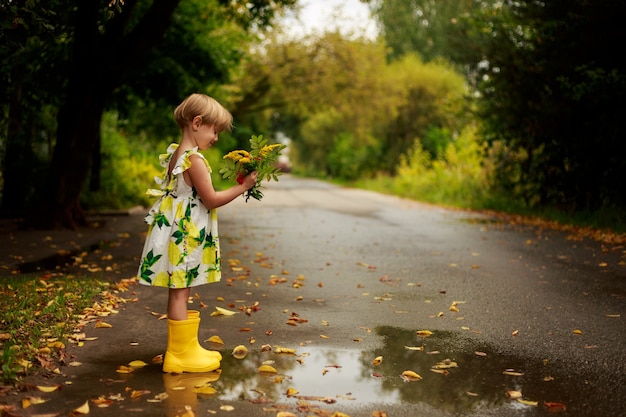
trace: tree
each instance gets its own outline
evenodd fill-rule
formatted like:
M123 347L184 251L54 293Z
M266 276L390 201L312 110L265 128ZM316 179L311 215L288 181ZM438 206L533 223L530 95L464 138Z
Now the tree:
M486 133L490 139L503 139L510 148L523 150L525 157L521 162L522 181L527 184L521 197L530 202L561 207L573 211L626 207L626 161L623 157L623 139L626 135L623 119L626 109L623 98L626 93L626 65L611 45L611 40L623 38L622 16L626 15L626 2L609 0L556 0L548 2L523 1L507 2L501 7L485 9L483 16L473 16L467 26L468 49L481 49L484 65L479 66L480 116L486 123Z
M99 149L100 120L106 107L115 103L115 93L125 91L147 99L158 90L161 98L168 95L159 86L148 83L132 82L133 77L151 75L146 70L157 56L171 65L165 68L152 66L152 73L173 74L181 62L206 61L201 53L206 51L206 46L200 51L186 49L186 45L172 45L167 49L158 49L169 39L184 39L185 26L174 25L180 32L170 32L172 19L184 20L184 10L178 6L203 9L190 20L199 22L191 27L197 29L201 22L223 22L220 27L232 24L246 30L270 24L277 8L293 4L294 0L274 1L270 0L236 1L159 0L93 1L75 3L64 0L57 0L53 6L56 13L49 16L37 13L39 2L12 2L1 9L19 28L22 13L26 11L36 16L44 27L59 28L53 42L63 46L53 61L61 64L52 70L63 89L59 97L56 140L49 170L46 174L46 181L36 194L38 200L31 204L31 225L42 227L77 227L85 224L85 216L80 206L79 196ZM190 82L171 91L188 93L204 88L220 74L225 80L228 69L222 67L230 61L223 54L230 53L226 44L212 56L213 64L188 71ZM19 90L34 88L34 84L10 76L16 68L9 66L2 71L12 93L8 97L19 97ZM37 109L37 104L25 101L21 103L12 103L12 109L23 108ZM7 124L26 125L15 111L8 111L12 118ZM19 55L20 45L13 50L3 51L3 60ZM2 33L11 33L12 27L4 25ZM6 143L17 143L16 136L11 136ZM10 183L15 172L3 178ZM23 41L27 44L31 39L29 33ZM11 129L8 133L13 134L19 129ZM167 59L167 52L175 52ZM123 102L117 94L118 103ZM160 79L168 79L167 74Z
M390 80L384 76L386 69L384 45L364 39L347 39L337 32L330 32L317 36L311 36L303 40L291 40L277 39L267 45L252 63L253 71L259 75L261 82L270 86L268 95L264 103L273 110L273 122L277 130L281 130L294 140L292 149L294 158L301 163L302 168L311 172L337 175L338 171L348 172L337 165L329 164L329 155L345 153L345 149L361 152L362 157L350 159L352 173L370 171L376 166L371 162L380 147L377 138L377 129L386 122L394 110L396 97L389 93Z
M473 14L486 4L495 2L492 0L457 0L453 1L431 0L386 0L382 1L371 1L375 16L382 27L383 36L389 48L388 57L393 60L397 59L407 54L416 53L426 62L439 58L444 58L452 62L457 62L456 56L463 39L456 36L455 27L463 16Z
M398 109L397 117L390 119L389 128L386 132L383 151L386 161L385 167L388 172L395 173L402 156L406 156L413 146L415 139L419 140L426 151L433 157L444 150L447 143L426 140L434 137L436 131L450 132L446 136L451 138L457 135L466 121L463 116L467 91L464 78L446 63L436 61L424 63L415 55L410 53L391 63L388 72L394 80L394 87L398 96L403 98Z
M58 59L61 41L65 37L67 24L60 18L55 26L46 23L55 16L55 4L40 5L35 2L3 2L0 6L0 72L3 102L0 123L5 134L0 134L0 151L3 183L2 192L2 209L7 212L16 213L23 211L32 197L36 184L41 183L44 155L53 145L51 141L56 127L56 122L52 113L58 105L61 91L60 84L49 69L64 67Z

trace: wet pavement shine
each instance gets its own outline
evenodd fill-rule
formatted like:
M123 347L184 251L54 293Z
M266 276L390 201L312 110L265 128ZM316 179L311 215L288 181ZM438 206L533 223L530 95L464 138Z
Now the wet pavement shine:
M220 232L224 273L221 283L193 289L189 307L201 311L200 339L205 347L221 351L223 359L220 371L203 374L164 374L158 361L166 346L166 290L136 284L120 295L119 312L103 319L112 327L99 329L92 322L82 329L90 340L81 347L70 343L66 351L79 366L64 366L58 376L26 378L30 386L60 384L63 388L50 394L27 390L0 398L0 403L17 403L26 396L44 397L46 402L14 410L10 416L53 416L80 415L75 411L87 402L90 416L300 416L400 417L435 416L542 416L619 417L626 411L624 317L626 289L624 251L592 241L572 241L562 232L509 224L482 214L444 209L359 190L346 189L321 182L284 176L278 184L271 183L262 202L240 200L220 210ZM82 264L103 266L94 276L112 281L134 277L145 231L140 211L122 218L104 218L100 231L70 239L50 237L57 249L65 243L81 253ZM76 255L68 247L61 252L67 259L51 258L55 253L21 261L22 271L40 272L61 264L57 271L77 269L71 261ZM136 360L147 364L127 374L116 371ZM231 351L240 344L250 351L244 358L236 358ZM24 243L47 237L14 237L16 247ZM219 336L224 344L209 343L210 336ZM271 366L276 372L260 372L261 365ZM218 307L235 314L217 315ZM407 379L407 370L420 377Z

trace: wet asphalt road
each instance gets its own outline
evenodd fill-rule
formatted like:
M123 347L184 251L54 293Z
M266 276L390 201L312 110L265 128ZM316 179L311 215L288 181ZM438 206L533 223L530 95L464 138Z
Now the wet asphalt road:
M240 200L219 210L224 277L221 283L196 289L190 308L202 310L201 341L218 334L224 345L210 345L223 353L222 374L166 376L152 360L166 348L166 323L158 317L165 312L166 290L135 285L125 297L137 299L120 306L120 313L105 319L113 328L84 328L96 340L68 350L82 365L63 368L63 375L50 382L66 384L62 390L44 395L48 401L20 411L23 416L68 414L86 401L99 397L109 399L110 406L99 408L91 401L90 416L192 416L249 416L274 416L282 410L300 416L330 416L337 411L353 417L386 416L537 416L550 415L619 417L626 411L625 328L626 265L624 248L606 246L591 240L571 240L565 232L511 224L485 215L436 207L360 190L346 189L318 181L282 176L280 182L269 184L262 202ZM116 262L115 279L132 277L141 249L143 226L133 223L126 230L123 245L98 251L98 256L110 250ZM138 359L150 364L130 374L117 374L116 367ZM193 387L209 380L218 393L211 395L194 394ZM235 359L230 353L236 345L246 345L251 353L244 359ZM296 354L278 354L262 346L293 348ZM211 316L216 306L238 312L229 316ZM276 368L277 374L261 374L257 369L264 362ZM400 375L411 370L423 379L406 383ZM520 392L522 402L507 397L507 391ZM418 337L417 330L431 330L430 337ZM130 399L132 391L144 394ZM372 362L382 356L380 365Z

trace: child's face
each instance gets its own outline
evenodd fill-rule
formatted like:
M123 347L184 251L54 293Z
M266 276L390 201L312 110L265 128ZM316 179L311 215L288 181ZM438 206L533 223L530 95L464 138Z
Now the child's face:
M218 141L218 134L219 132L215 129L215 125L201 124L198 128L196 135L196 141L198 146L201 151L207 149L213 145Z

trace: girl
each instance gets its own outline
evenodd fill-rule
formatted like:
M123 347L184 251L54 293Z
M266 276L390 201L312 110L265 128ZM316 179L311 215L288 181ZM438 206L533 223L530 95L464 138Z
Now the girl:
M198 343L199 312L186 310L191 287L220 281L221 274L216 208L225 205L255 185L258 173L254 171L244 178L242 183L222 191L215 191L211 181L211 168L199 150L206 150L218 141L218 133L232 128L232 115L214 99L204 94L191 94L174 111L174 117L182 132L182 138L179 144L170 144L166 154L160 155L160 162L164 169L163 177L155 179L160 189L147 191L149 195L159 196L158 201L152 206L145 220L149 227L138 271L139 280L142 284L169 288L167 312L168 320L168 342L163 364L163 372L208 372L220 368L221 356L219 352L206 350Z

